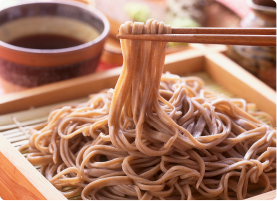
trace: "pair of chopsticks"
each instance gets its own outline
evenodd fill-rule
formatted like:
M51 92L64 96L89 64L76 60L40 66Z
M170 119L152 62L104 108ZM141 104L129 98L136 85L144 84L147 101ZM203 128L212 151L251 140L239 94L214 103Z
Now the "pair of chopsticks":
M115 36L119 39L126 39L141 40L156 41L173 42L194 43L215 44L238 45L261 46L276 46L276 28L172 28L172 34L137 34L119 35Z

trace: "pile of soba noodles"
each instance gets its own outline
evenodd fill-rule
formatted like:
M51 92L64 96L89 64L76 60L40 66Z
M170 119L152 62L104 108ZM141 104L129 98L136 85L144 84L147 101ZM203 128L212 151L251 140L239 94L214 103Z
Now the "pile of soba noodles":
M273 190L276 183L276 130L256 119L247 112L247 105L245 101L240 99L230 99L210 93L204 89L204 84L202 80L196 77L187 77L183 78L169 73L162 74L167 43L156 41L139 41L123 39L121 43L124 59L122 72L114 89L104 90L96 94L91 95L89 100L85 103L65 106L57 108L50 113L47 124L34 127L30 130L29 151L28 160L35 165L42 165L41 172L51 183L67 197L79 195L84 199L243 199ZM119 28L119 34L152 34L171 33L171 27L154 20L148 20L146 24L127 22ZM71 187L69 191L64 191L64 187Z

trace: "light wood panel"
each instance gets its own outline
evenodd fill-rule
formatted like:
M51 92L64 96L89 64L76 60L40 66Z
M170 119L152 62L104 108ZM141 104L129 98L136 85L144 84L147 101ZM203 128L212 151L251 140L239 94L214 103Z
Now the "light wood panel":
M211 77L217 82L235 94L239 97L244 98L248 102L255 103L258 109L269 114L276 120L276 91L275 91L264 83L245 70L237 64L227 57L219 53L214 52L206 54L205 65L205 71L208 72Z
M192 49L188 50L182 51L179 52L167 55L165 59L164 72L169 71L169 72L174 74L181 75L203 71L204 63L204 53L200 51Z
M18 152L0 133L0 196L4 199L16 199L39 200L43 199L56 200L64 200L66 199L56 188L27 161L20 152Z
M274 190L269 192L256 196L246 199L247 200L275 200L276 198L276 190Z
M54 108L58 106L63 105L70 103L79 103L84 102L89 99L86 97L84 98L76 99L68 101L56 103L57 104L52 104L45 106L37 108L33 108L29 110L25 110L20 112L16 112L3 115L0 115L0 133L2 129L3 130L7 129L9 128L3 128L6 127L5 125L13 124L14 122L11 117L15 117L19 122L24 121L26 121L40 118L49 115L49 111Z

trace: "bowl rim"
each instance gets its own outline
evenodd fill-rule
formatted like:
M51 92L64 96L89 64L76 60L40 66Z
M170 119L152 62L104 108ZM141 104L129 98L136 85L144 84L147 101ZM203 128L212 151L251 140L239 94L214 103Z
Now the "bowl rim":
M96 15L96 16L100 18L104 25L104 29L100 35L96 38L93 40L80 45L75 46L67 48L55 49L36 49L20 47L4 42L0 40L0 46L20 52L31 53L40 54L44 54L63 53L72 52L84 49L92 46L100 42L107 37L108 34L110 29L110 25L108 20L104 14L98 10L83 3L71 0L39 0L41 1L33 0L29 0L27 1L17 2L0 10L0 12L7 9L14 7L30 4L39 4L43 3L60 4L74 6L85 10Z
M267 6L259 5L253 2L255 1L252 0L247 0L247 2L248 6L254 10L261 11L270 12L268 13L276 14L276 8L271 7Z

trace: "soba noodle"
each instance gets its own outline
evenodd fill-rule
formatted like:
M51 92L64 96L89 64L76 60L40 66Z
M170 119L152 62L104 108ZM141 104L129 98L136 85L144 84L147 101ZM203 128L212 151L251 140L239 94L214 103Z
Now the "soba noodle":
M124 62L122 72L114 89L104 90L96 94L91 95L88 102L77 105L70 105L57 108L50 113L47 123L30 129L29 151L28 160L35 165L42 165L41 172L51 183L67 197L71 197L81 194L82 199L237 199L243 199L272 190L276 183L276 130L256 119L247 112L246 102L241 99L230 99L213 94L204 89L204 84L202 80L196 77L187 77L183 78L169 73L162 74L167 43L154 41L143 41L121 40ZM121 26L119 30L120 34L142 34L171 33L171 27L154 20L148 20L146 24L127 22ZM64 191L64 187L71 187L69 191Z

